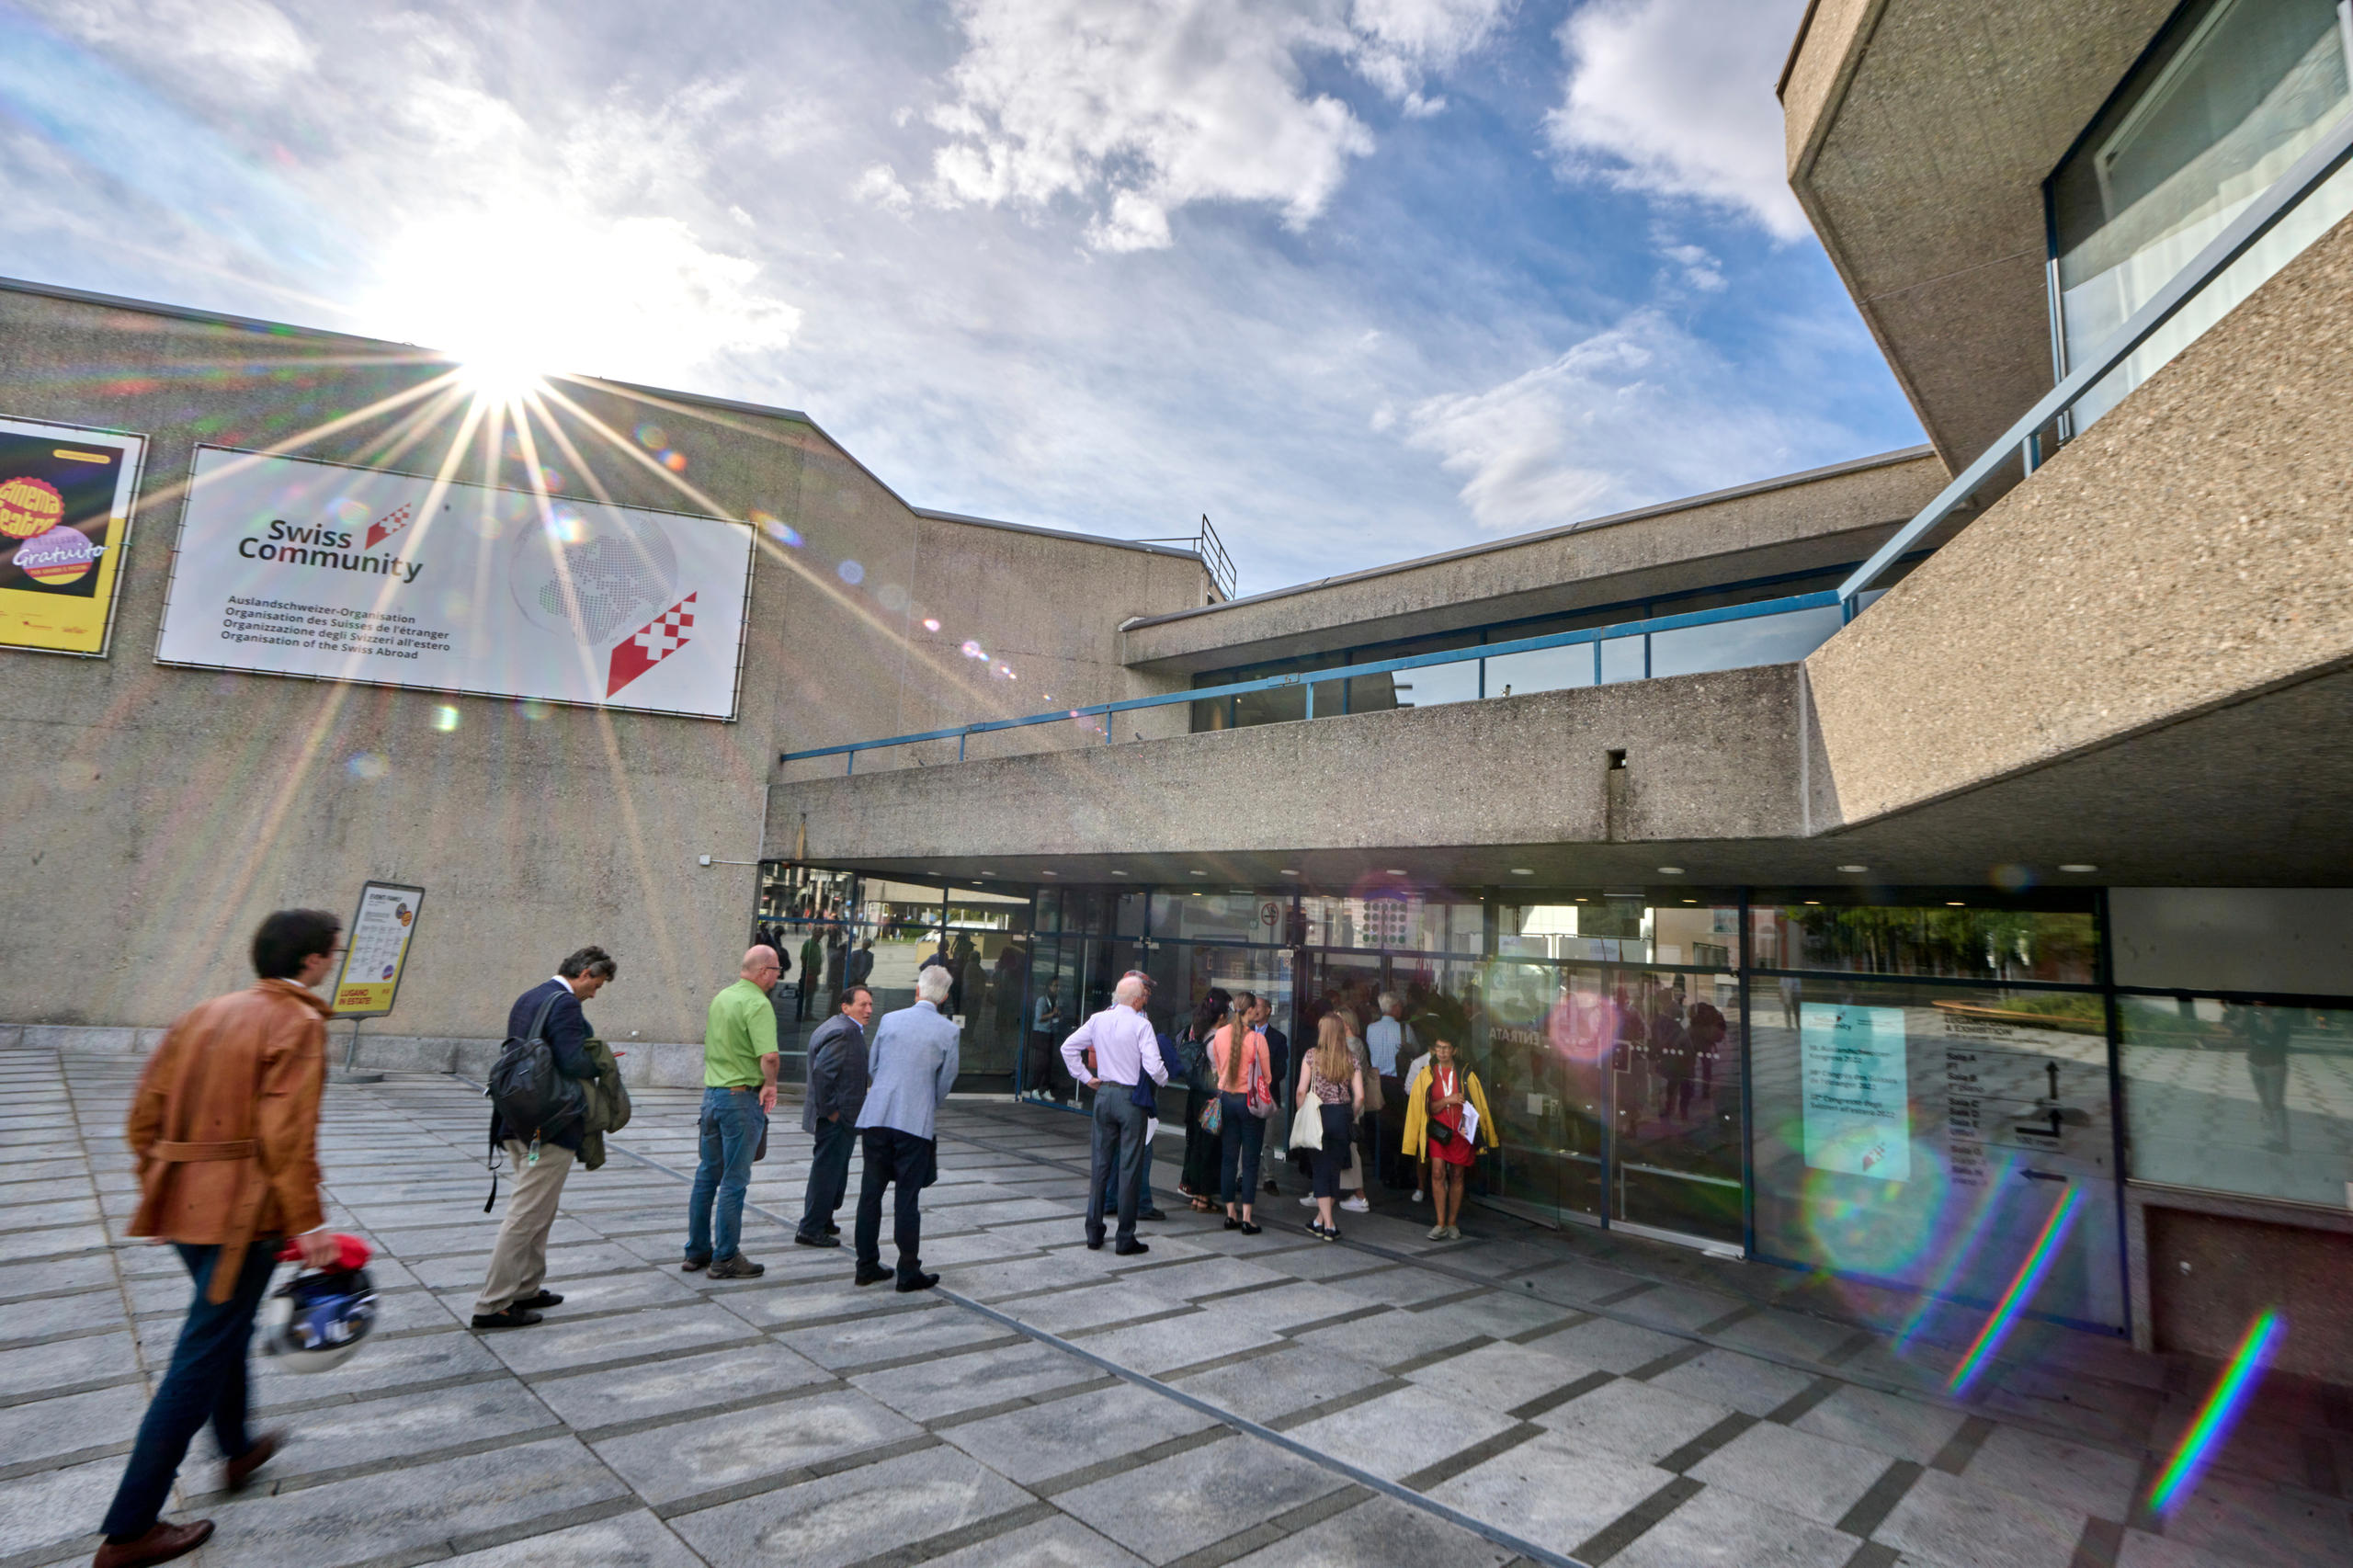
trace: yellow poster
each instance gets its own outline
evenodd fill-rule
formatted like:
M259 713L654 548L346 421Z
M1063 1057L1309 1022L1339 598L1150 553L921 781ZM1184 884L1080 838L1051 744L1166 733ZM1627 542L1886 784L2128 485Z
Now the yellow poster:
M0 419L0 645L100 657L107 649L144 442L139 436L28 420Z
M392 1011L423 902L423 888L371 881L364 885L357 913L346 935L347 947L342 969L333 991L332 1013L341 1017L377 1017Z

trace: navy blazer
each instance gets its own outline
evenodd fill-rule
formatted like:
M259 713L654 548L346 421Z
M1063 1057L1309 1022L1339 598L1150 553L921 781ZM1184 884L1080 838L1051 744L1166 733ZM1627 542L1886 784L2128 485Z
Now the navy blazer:
M808 1043L808 1078L802 1113L802 1131L815 1134L821 1119L832 1115L852 1124L869 1092L869 1043L861 1028L847 1014L836 1014L817 1028Z
M596 1068L583 1047L594 1034L578 998L562 983L551 977L524 993L510 1008L506 1039L520 1038L530 1030L540 1007L552 993L555 1000L548 1014L544 1030L557 1072L563 1076L585 1080L596 1078ZM559 1145L578 1152L583 1130L576 1130L568 1136L551 1140ZM513 1135L501 1123L494 1135L502 1142Z

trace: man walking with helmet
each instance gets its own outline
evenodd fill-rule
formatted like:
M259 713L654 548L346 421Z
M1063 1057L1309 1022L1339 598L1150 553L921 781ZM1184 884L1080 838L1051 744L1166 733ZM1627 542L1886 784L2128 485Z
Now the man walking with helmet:
M142 1568L193 1551L212 1535L212 1522L165 1523L158 1517L196 1430L210 1422L224 1461L223 1488L233 1492L278 1450L282 1434L247 1430L247 1349L256 1318L286 1237L303 1264L325 1270L340 1264L339 1241L324 1231L314 1138L325 1073L325 1005L310 990L331 972L341 926L336 915L317 910L288 910L265 918L251 944L256 986L201 1004L173 1026L143 1070L125 1131L137 1158L142 1197L128 1233L173 1243L196 1290L168 1369L148 1407L108 1516L94 1568Z

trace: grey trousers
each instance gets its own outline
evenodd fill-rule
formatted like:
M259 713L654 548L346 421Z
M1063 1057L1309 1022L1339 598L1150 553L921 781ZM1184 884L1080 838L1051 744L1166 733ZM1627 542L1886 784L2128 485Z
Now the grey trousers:
M507 1210L494 1248L486 1280L472 1310L478 1314L496 1313L514 1301L538 1293L544 1282L548 1234L557 1213L563 1185L576 1158L575 1152L542 1142L537 1165L528 1164L529 1148L512 1138L504 1144L515 1182Z
M1117 1169L1117 1242L1123 1245L1134 1240L1138 1215L1141 1210L1147 1111L1129 1102L1129 1089L1107 1081L1094 1096L1090 1188L1085 1232L1090 1243L1104 1238L1107 1176Z

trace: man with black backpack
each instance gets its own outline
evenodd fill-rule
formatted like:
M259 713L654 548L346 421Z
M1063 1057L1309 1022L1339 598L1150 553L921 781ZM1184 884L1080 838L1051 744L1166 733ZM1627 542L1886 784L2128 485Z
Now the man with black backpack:
M495 1112L492 1139L504 1149L515 1176L515 1187L471 1321L476 1330L527 1326L540 1321L540 1310L561 1304L562 1296L543 1288L548 1234L557 1213L562 1189L578 1152L585 1128L581 1114L553 1117L554 1125L518 1127L503 1112ZM525 1054L511 1048L544 1040L557 1077L583 1082L596 1078L597 1068L585 1046L594 1034L581 1007L617 975L617 964L602 948L589 945L574 952L561 963L556 976L525 992L512 1006L508 1025L510 1049L501 1059ZM575 1092L563 1097L577 1108L584 1097ZM492 1082L494 1101L501 1085L496 1072Z

